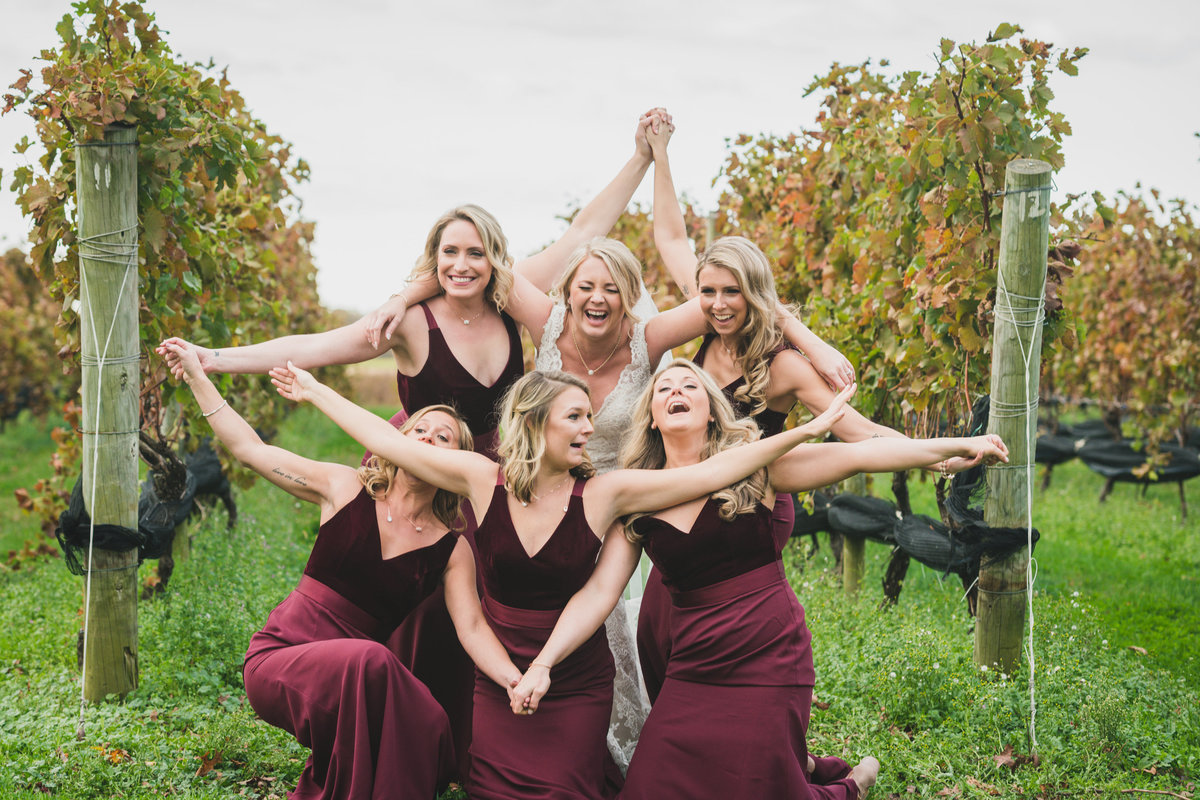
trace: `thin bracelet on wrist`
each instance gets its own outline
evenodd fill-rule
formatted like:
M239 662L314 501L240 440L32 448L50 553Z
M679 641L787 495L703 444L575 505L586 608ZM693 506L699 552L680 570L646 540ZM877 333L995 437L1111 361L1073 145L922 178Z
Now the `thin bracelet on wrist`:
M552 670L552 666L539 662L534 661L530 663L530 668L535 666L539 666L544 668L548 671Z
M215 408L210 411L206 412L202 412L202 417L207 418L211 416L224 408L228 405L227 399L222 401L222 403Z

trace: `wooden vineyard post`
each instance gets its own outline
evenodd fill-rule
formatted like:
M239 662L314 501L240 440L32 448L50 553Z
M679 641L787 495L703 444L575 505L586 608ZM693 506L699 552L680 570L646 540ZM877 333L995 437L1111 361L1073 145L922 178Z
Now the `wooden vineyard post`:
M1029 523L1031 442L1036 442L1037 403L1041 353L1044 284L1046 276L1051 178L1051 165L1040 161L1019 158L1009 163L1006 171L992 355L991 404L988 432L1000 435L1009 449L1009 464L988 469L984 522L991 527L1025 528ZM1030 553L1024 545L1007 558L982 558L979 575L978 616L975 629L974 658L976 665L1011 673L1020 662L1022 634L1025 622L1027 575Z
M848 597L856 598L861 588L865 569L865 537L851 534L844 534L842 554L844 592ZM866 474L858 474L847 479L844 483L846 491L861 496L866 496L868 491Z
M77 213L80 265L80 329L82 364L83 496L94 523L138 529L138 447L140 370L139 365L136 166L136 128L114 127L107 128L103 140L77 145ZM111 694L123 696L138 686L137 629L138 552L136 548L119 551L93 550L85 579L88 583L83 698L96 703Z

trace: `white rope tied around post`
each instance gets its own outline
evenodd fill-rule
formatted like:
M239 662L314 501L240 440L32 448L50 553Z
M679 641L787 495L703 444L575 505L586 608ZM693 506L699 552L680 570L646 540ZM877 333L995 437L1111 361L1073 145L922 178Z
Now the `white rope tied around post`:
M136 225L122 229L89 237L81 237L79 243L79 256L81 295L86 291L87 273L84 264L85 259L124 266L124 272L118 298L122 297L130 274L135 266L138 249ZM89 513L89 527L83 637L83 645L81 659L81 697L77 738L81 739L85 736L86 680L91 581L93 571L94 513ZM97 369L97 387L101 382L104 365L125 359L107 359L107 352L115 326L117 314L113 314L102 348L96 337L96 327L90 304L91 296L88 292L89 304L87 311L94 321L91 325L94 349L101 355L93 361ZM96 480L98 468L98 451L93 447L91 469L89 512L95 512ZM132 242L108 241L109 237L116 237L133 231ZM97 391L95 421L99 422L101 393ZM92 359L86 359L88 365L93 365Z
M1007 323L1014 327L1024 365L1024 403L1008 403L991 399L991 413L998 417L1012 417L1037 414L1038 397L1030 397L1029 371L1037 329L1045 320L1044 297L1046 278L1044 273L1041 292L1037 297L1016 294L1008 291L1004 283L1003 272L998 271L997 299L995 309L996 324ZM1025 424L1026 452L1027 549L1029 554L1026 572L1027 585L1026 590L1028 622L1028 638L1026 649L1029 666L1030 715L1028 733L1032 751L1036 754L1036 671L1034 645L1033 587L1036 576L1032 535L1032 504L1036 443L1031 432L1037 424L1033 425ZM1034 305L1015 306L1014 299ZM1028 331L1028 343L1022 336L1022 330Z

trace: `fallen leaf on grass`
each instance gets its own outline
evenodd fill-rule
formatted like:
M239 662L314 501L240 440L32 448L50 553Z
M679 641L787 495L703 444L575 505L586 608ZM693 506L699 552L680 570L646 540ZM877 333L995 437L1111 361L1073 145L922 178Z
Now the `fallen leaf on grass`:
M201 764L196 773L197 777L205 775L213 769L222 759L222 754L218 752L204 754L201 758Z
M1017 765L1017 761L1013 754L1013 749L1011 745L1007 745L1002 752L993 757L998 767L1007 767L1011 769L1015 769Z
M1148 651L1143 647L1131 645L1129 648L1139 654L1144 656L1148 655Z
M991 795L1000 795L1000 790L994 786L981 781L971 776L967 776L966 779L967 784L973 788L987 793Z
M937 793L937 796L952 797L957 797L961 796L961 788L957 785L945 787Z

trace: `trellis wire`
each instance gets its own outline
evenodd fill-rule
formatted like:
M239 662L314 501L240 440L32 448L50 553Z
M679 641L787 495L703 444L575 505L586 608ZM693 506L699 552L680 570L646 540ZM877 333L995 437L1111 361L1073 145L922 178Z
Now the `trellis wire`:
M80 238L79 251L81 294L87 293L89 304L87 311L93 321L91 326L94 349L101 354L93 363L97 368L96 386L100 387L104 365L108 363L124 363L126 359L107 360L107 352L116 323L117 313L113 314L102 349L96 337L95 316L91 307L91 293L87 291L87 271L84 265L86 260L125 266L118 298L122 297L130 274L135 265L138 246L136 225L119 230ZM89 517L89 529L82 654L81 659L81 696L77 737L82 739L85 734L86 683L91 580L92 572L97 571L93 566L93 549L95 517L93 512ZM96 479L98 468L98 451L93 446L89 507L94 513L96 492ZM94 420L99 421L102 393L97 390ZM133 232L132 242L106 241L110 237L117 237Z

